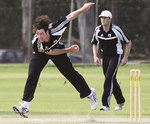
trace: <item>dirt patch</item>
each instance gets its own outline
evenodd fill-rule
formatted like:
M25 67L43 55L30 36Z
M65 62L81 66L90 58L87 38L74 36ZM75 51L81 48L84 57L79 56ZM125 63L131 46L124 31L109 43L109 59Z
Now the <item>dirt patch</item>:
M21 116L13 114L14 115L0 115L0 124L61 124L59 123L68 124L97 124L95 123L104 124L113 124L111 123L118 124L130 124L134 123L139 124L150 124L150 118L149 116L145 117L147 116L142 117L142 120L137 122L133 121L130 121L129 116L125 116L103 115L63 115L57 114L59 115L47 114L42 114L30 115L30 117L28 118L22 118Z

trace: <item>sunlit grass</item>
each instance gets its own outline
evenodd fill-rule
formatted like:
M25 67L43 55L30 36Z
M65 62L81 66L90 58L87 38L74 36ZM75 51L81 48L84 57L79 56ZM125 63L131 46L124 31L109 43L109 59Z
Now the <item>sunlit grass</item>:
M75 89L60 73L55 66L51 65L46 66L41 74L39 82L40 85L38 85L35 93L35 97L31 103L30 112L33 113L64 114L84 114L88 113L99 114L114 114L129 115L130 102L129 81L130 80L129 75L129 71L133 68L137 68L141 70L142 76L142 115L150 115L150 108L149 104L150 100L150 75L149 73L150 69L150 65L129 65L123 66L125 67L120 66L117 77L124 95L126 99L126 103L124 107L123 111L118 112L114 111L116 105L116 101L112 95L111 102L111 111L107 112L102 112L98 110L101 105L101 99L103 91L103 86L104 78L101 66L97 67L92 65L75 65L75 69L80 72L88 83L89 87L93 87L96 89L97 95L99 102L98 109L95 111L91 111L90 108L89 103L87 98L83 99L80 99L79 94ZM12 106L15 104L19 105L19 101L21 100L28 73L28 64L0 64L0 113L12 113ZM68 83L64 84L65 80Z

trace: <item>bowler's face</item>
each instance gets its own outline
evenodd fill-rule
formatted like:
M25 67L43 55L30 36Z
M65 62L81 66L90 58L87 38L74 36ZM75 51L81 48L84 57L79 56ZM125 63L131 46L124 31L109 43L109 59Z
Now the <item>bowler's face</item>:
M104 26L106 26L110 24L111 20L109 17L103 17L99 18L101 19L101 24Z
M45 33L44 29L38 29L40 30L36 30L36 33L38 38L40 42L44 42L45 40L45 43L48 39L49 35L48 31L46 32Z

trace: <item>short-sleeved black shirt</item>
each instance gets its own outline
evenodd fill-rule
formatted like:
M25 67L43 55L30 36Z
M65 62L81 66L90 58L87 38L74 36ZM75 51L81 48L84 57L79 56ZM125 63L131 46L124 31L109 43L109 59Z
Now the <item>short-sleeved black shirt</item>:
M41 43L38 39L37 35L35 33L33 40L32 39L32 44L34 52L46 52L50 50L51 49L57 48L58 49L64 48L64 44L60 41L62 36L62 35L66 29L70 21L71 20L69 20L65 17L61 17L59 20L54 23L49 24L49 28L50 36L51 41L47 43L48 42L43 42Z
M124 43L128 43L129 41L127 37L120 28L121 27L115 26L117 25L112 24L110 27L109 31L107 33L103 30L103 26L101 25L96 27L95 30L91 43L93 44L97 44L95 45L99 44L100 46L101 52L102 50L103 55L110 55L123 54L123 46L121 41L124 41Z

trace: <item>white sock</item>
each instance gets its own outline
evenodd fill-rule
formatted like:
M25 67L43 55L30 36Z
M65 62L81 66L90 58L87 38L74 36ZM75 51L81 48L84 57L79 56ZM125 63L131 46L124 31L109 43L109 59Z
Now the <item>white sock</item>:
M91 97L92 93L92 90L91 92L88 96L88 98Z
M31 102L24 101L24 105L29 111L30 104Z

